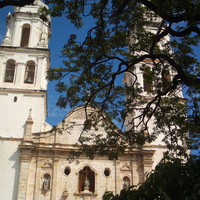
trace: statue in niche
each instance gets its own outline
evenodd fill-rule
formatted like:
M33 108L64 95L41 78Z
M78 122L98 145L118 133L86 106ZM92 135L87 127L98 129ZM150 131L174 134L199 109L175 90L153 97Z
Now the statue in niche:
M89 189L90 183L88 179L87 178L84 182L84 191L82 192L91 193L91 191L89 191Z
M124 184L123 182L123 188L126 189L130 187L130 181L129 177L124 177L123 180Z
M44 176L43 187L44 190L49 190L50 188L50 175L49 174L45 174Z
M124 190L125 189L129 188L130 184L130 181L127 179L125 179L123 185Z
M86 179L84 185L85 187L89 187L90 185L89 180Z

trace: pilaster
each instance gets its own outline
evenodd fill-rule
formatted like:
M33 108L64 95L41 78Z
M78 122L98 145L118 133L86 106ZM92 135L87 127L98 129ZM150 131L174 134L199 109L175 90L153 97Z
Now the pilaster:
M153 161L152 159L154 152L155 151L146 151L148 152L144 152L143 155L143 162L144 176L144 180L146 179L146 175L152 170Z
M115 174L115 188L114 192L115 190L115 195L118 194L121 189L121 185L120 172L120 160L114 160Z
M21 40L22 26L22 18L16 18L15 21L15 23L13 27L11 28L13 28L13 32L11 33L13 33L13 37L11 37L11 46L14 46L19 47L20 45Z
M36 73L35 71L37 79L36 80L35 85L37 88L42 87L40 88L47 89L44 87L44 83L43 83L45 80L46 79L44 73L45 73L47 69L45 68L41 69L41 66L46 66L44 65L45 57L44 55L41 55L37 57L38 61L38 63L36 67Z
M58 168L59 156L59 152L55 152L54 156L53 169L53 174L52 187L52 191L51 200L53 200L57 199L56 194L57 196L57 182L58 178L57 180L58 172L59 171Z
M40 192L42 188L41 177L41 169L43 157L42 152L39 152L37 159L36 167L35 180L34 195L34 199L36 199L34 200L39 199L40 195Z
M29 167L31 159L31 149L29 149L22 153L21 158L20 171L19 175L20 174L19 178L18 191L17 200L26 200L26 196L28 184L28 177Z
M21 87L24 82L24 77L25 67L25 63L19 61L17 62L16 63L16 70L15 74L16 72L15 87L19 87L17 88Z
M139 181L137 170L137 156L138 155L135 154L131 155L131 185L137 185Z

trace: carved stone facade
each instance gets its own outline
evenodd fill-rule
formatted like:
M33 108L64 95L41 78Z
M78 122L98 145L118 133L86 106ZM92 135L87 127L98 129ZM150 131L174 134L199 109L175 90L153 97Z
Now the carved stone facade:
M21 151L21 168L19 180L20 186L18 190L18 199L22 200L26 198L31 199L81 199L92 199L101 200L105 191L112 191L116 194L120 192L121 189L130 185L136 185L140 182L144 182L145 173L151 171L153 162L154 149L144 147L141 149L136 148L131 152L121 155L118 160L114 161L107 160L107 157L96 156L93 160L88 160L88 158L81 156L78 164L74 162L70 162L66 159L69 155L69 151L75 147L73 146L77 141L83 129L85 118L85 112L82 106L71 111L62 122L57 127L65 130L61 133L59 129L52 132L50 131L39 133L32 133L32 137L27 140L24 138L19 147ZM100 129L96 134L106 135L104 129ZM31 121L30 116L27 124ZM89 110L90 113L93 110Z

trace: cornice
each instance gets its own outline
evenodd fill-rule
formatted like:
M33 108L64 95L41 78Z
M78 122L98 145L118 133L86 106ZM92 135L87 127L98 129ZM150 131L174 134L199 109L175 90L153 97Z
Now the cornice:
M50 52L50 49L48 48L38 48L28 47L24 47L8 46L0 46L0 50L12 51L16 51L17 49L17 52L25 52L23 53L31 52L39 54L37 53L45 53L43 52L48 53Z
M8 88L0 87L0 93L3 92L3 93L7 92L12 93L23 93L21 92L29 94L32 93L41 93L46 94L47 92L47 90L43 90L31 89L23 89L19 88L21 89L15 88Z

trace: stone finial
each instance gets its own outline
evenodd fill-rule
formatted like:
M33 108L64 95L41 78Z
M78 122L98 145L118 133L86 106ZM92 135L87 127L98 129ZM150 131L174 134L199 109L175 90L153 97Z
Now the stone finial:
M62 194L62 197L65 199L67 199L69 195L69 193L67 187L67 183L66 181L66 186Z
M27 121L26 120L26 125L24 137L24 141L32 141L32 126L34 122L33 123L32 114L32 109L29 110L29 115Z
M10 41L11 43L10 36L10 28L8 27L6 32L5 39L3 41L2 45L9 45L10 47Z

